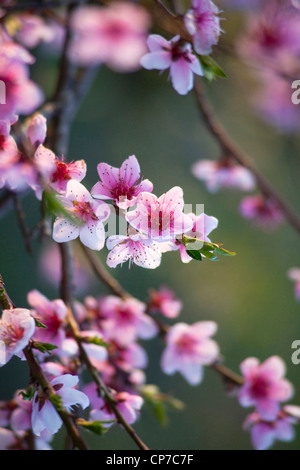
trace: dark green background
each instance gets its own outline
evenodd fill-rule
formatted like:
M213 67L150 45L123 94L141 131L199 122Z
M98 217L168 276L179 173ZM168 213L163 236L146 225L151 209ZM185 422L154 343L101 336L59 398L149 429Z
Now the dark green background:
M183 187L186 204L204 203L206 214L219 218L219 227L211 236L212 241L224 243L225 247L238 253L237 257L229 258L223 257L218 263L210 262L181 264L178 252L165 254L160 267L153 271L133 266L129 271L127 265L112 271L130 292L141 299L145 299L149 288L156 288L166 283L183 302L184 308L178 320L189 323L201 320L215 320L219 328L216 337L227 365L238 372L240 362L251 355L263 360L274 354L282 356L287 365L287 376L295 386L294 404L300 404L300 367L291 364L292 341L300 338L300 311L293 295L293 285L285 276L290 267L300 265L299 235L285 223L278 231L265 233L239 216L237 207L244 194L236 191L222 191L214 195L209 194L202 183L194 178L190 170L192 164L201 158L219 158L219 150L205 129L198 115L193 93L185 97L177 95L168 81L166 72L160 78L158 72L139 71L133 74L116 74L102 67L76 118L72 130L68 160L86 159L88 172L84 182L88 189L97 181L96 165L102 161L118 166L130 155L135 154L139 161L143 175L154 183L154 193L159 195L176 185ZM163 392L173 394L187 404L184 411L170 413L168 426L162 428L145 407L135 428L151 449L251 449L249 433L242 431L242 423L250 410L242 409L235 398L226 396L221 379L211 369L206 369L203 383L195 387L189 386L180 375L168 377L161 372L159 362L163 346L160 339L144 343L149 355L147 382L157 384ZM261 171L295 209L299 211L299 139L295 136L282 136L265 123L253 112L250 103L257 84L253 71L237 60L219 53L214 56L227 72L228 80L217 80L209 86L209 93L215 105L219 117L231 134L251 156ZM51 298L56 298L59 294L40 277L38 269L39 244L35 243L35 255L31 258L25 251L15 215L9 212L1 221L1 253L0 270L5 280L7 289L17 305L26 307L26 293L35 287ZM15 358L9 365L0 369L0 399L10 399L15 389L27 386L27 366ZM99 449L135 449L134 445L121 429L113 428L104 438L88 437L90 444ZM33 76L50 94L57 71L55 58L48 59L37 50L40 60L33 68ZM39 206L32 196L24 199L24 208L31 227L39 218ZM299 429L297 439L291 444L277 443L275 449L299 449L300 433ZM89 293L96 295L106 292L99 283ZM62 431L55 440L55 446L60 447ZM105 261L107 250L100 252L101 259ZM233 24L237 26L239 20L233 17Z

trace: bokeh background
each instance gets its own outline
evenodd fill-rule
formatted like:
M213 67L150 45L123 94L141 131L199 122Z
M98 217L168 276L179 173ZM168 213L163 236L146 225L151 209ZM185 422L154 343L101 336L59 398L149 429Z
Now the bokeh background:
M212 241L221 242L230 250L238 252L236 257L224 257L217 263L206 261L181 264L178 252L165 254L160 267L153 271L126 265L112 272L133 295L146 300L149 288L157 288L162 284L170 287L184 303L179 321L191 323L201 320L212 320L218 323L217 339L226 364L238 373L240 362L251 355L263 360L272 355L280 355L287 364L287 376L295 386L294 404L300 404L300 367L291 363L291 343L300 337L300 307L294 299L293 286L286 274L290 267L300 265L300 236L286 223L274 232L264 232L241 217L238 212L238 205L244 194L237 191L221 191L212 195L191 173L192 164L202 158L219 158L218 149L199 117L193 94L183 97L175 94L165 72L161 77L157 72L140 71L132 74L117 74L102 66L78 113L71 132L68 160L86 159L88 169L85 185L90 189L97 180L96 166L101 160L117 167L132 153L138 158L144 176L153 182L155 194L159 195L176 185L183 187L186 204L204 204L206 213L219 218L219 227L211 236ZM184 411L170 411L168 424L162 427L148 409L144 408L135 429L151 449L252 450L249 433L242 430L243 421L250 410L242 409L235 398L225 395L223 382L215 372L207 368L203 383L195 387L190 387L180 375L169 377L163 374L159 365L163 345L160 339L144 342L149 358L149 365L146 370L147 383L158 385L163 392L172 394L186 404ZM227 73L229 79L219 79L208 85L208 91L220 118L229 132L250 155L259 169L296 210L300 212L299 201L299 136L281 134L258 116L250 103L257 87L254 71L235 57L216 50L213 56ZM33 257L26 253L15 214L11 210L0 220L1 248L0 269L9 292L17 305L25 307L27 291L36 288L50 298L58 298L58 291L41 275L39 260L42 246L36 241ZM26 386L28 379L27 365L15 358L7 366L0 369L0 399L10 399L15 390ZM32 71L33 77L50 95L57 72L56 56L47 56L42 49L36 49L38 60ZM87 435L91 446L100 449L135 449L134 445L121 429L114 428L102 438ZM232 10L221 15L226 18L224 41L232 41L243 27L243 16ZM23 202L29 226L34 226L39 217L39 206L33 197L27 196ZM81 301L86 293L97 295L107 292L99 282L91 283L90 290L77 296ZM274 449L299 449L300 433L298 428L296 440L289 444L277 443ZM55 439L55 447L60 448L64 434L62 430ZM99 255L104 263L107 252L105 248Z

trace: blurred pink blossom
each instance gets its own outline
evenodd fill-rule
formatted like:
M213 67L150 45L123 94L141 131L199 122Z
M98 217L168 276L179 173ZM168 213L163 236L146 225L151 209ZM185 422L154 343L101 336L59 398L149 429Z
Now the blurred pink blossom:
M248 169L241 166L225 162L206 160L203 159L195 163L192 167L192 172L196 178L205 182L207 188L212 194L223 188L233 188L245 191L252 191L255 187L255 180L252 174Z
M203 373L203 366L212 364L218 358L219 350L217 343L209 338L216 333L217 327L216 323L208 320L203 322L197 322L191 325L183 323L178 323L171 327L168 332L166 338L166 346L161 359L161 367L165 374L172 375L177 371L180 372L190 385L197 385L202 381Z
M176 298L174 292L163 286L158 290L151 289L150 294L150 298L148 306L149 313L155 312L159 312L163 315L168 318L175 318L179 315L182 308L182 302Z
M70 58L75 62L86 67L95 65L104 64L118 72L129 72L134 71L140 68L139 62L141 57L146 51L146 40L147 32L150 26L150 19L146 10L140 6L126 2L113 2L108 6L101 7L95 6L85 6L76 10L72 19L72 26L74 38L69 51Z
M255 195L246 197L241 201L239 208L241 215L247 219L252 220L256 224L261 227L265 229L274 229L278 227L283 221L283 215L276 202L272 200L268 199L261 195Z
M287 274L289 279L294 282L294 291L295 299L298 301L300 301L300 268L294 267L289 269Z
M127 346L138 338L147 339L151 339L156 335L158 330L155 323L150 317L145 314L145 304L133 298L123 300L115 296L107 296L100 300L99 306L101 317L101 327L108 340L111 338L121 346Z
M54 38L54 31L51 26L47 24L43 17L26 12L12 16L11 20L16 30L14 37L17 41L24 45L27 48L34 48L42 42L51 42Z
M88 395L91 405L90 420L95 421L111 421L111 423L103 423L103 427L111 427L116 421L116 417L113 411L109 405L104 399L99 397L94 383L90 383L84 388L84 392ZM141 410L143 403L143 398L138 395L122 391L120 392L113 392L113 396L117 405L116 405L123 418L130 424L133 424L138 419L140 410Z
M64 326L67 313L67 307L61 299L56 299L51 301L38 291L37 290L33 290L28 293L27 298L28 303L32 308L32 315L43 324L47 327L45 328L36 328L34 339L38 341L55 344L55 345L60 346L65 336Z
M245 380L244 384L239 391L239 403L244 407L255 406L257 411L263 420L270 421L276 419L280 409L280 403L289 400L293 394L293 388L290 382L283 378L285 374L285 365L282 359L276 356L272 356L260 364L259 360L255 358L249 358L243 361L240 367Z
M244 429L250 430L252 443L256 450L265 450L271 447L276 440L288 442L295 438L295 432L293 426L299 422L300 407L296 406L288 405L281 410L273 421L264 421L258 413L254 412L247 417L244 424Z

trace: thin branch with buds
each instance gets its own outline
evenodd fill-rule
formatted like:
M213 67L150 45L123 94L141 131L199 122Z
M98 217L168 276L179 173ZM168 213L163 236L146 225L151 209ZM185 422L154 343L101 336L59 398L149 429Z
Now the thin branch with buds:
M230 157L240 165L246 168L252 173L256 180L258 186L265 197L273 200L281 211L285 218L296 231L300 234L300 218L284 200L279 196L277 192L261 174L245 151L241 149L226 131L222 124L219 121L210 103L207 98L203 84L198 80L196 78L194 88L198 107L204 122L212 136L216 139L224 156Z

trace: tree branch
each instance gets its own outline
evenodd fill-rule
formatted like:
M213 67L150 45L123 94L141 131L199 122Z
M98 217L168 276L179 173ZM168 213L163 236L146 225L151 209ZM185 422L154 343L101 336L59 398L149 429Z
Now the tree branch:
M233 158L237 163L246 168L252 173L256 180L257 185L265 197L273 200L281 211L285 218L296 231L300 234L300 218L286 202L279 196L277 192L261 174L256 168L247 153L241 149L229 135L217 118L211 105L206 96L206 94L203 86L199 79L195 79L195 83L194 87L198 108L205 124L211 135L215 138L219 145L223 155Z

